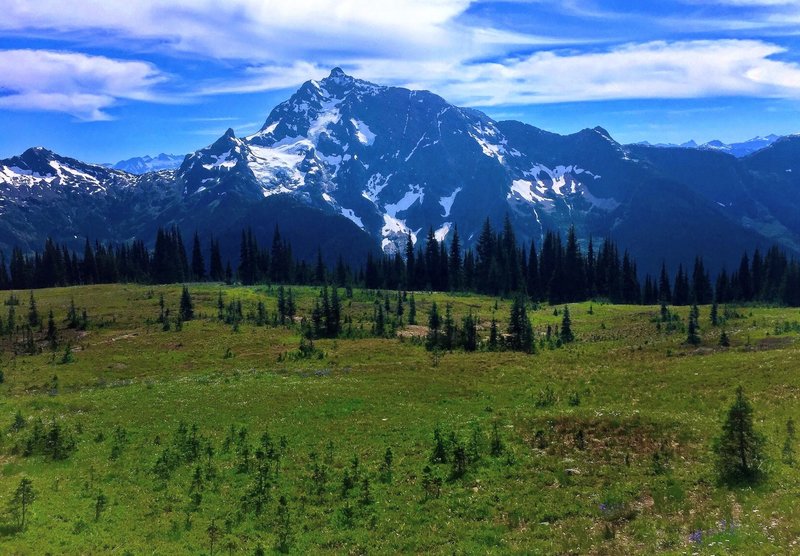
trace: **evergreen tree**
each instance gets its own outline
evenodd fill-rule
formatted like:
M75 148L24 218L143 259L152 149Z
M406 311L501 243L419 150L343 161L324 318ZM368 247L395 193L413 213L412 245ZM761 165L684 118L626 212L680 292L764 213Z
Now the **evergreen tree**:
M449 249L448 266L448 276L450 284L450 291L459 291L462 287L462 271L461 248L457 225L454 229L453 238L451 241Z
M490 334L487 348L490 351L497 351L499 347L499 335L496 317L493 315L490 328Z
M28 514L31 504L36 500L36 494L32 486L32 481L26 477L21 479L10 502L9 508L10 512L15 519L18 529L22 531L26 528Z
M574 335L571 329L571 319L569 310L569 306L565 306L563 312L563 313L560 331L560 338L563 343L568 343L574 341Z
M48 315L47 338L50 347L52 351L58 350L58 342L57 331L54 319L54 314L51 308Z
M276 517L276 532L277 538L275 548L278 552L284 553L288 553L291 546L293 535L291 525L291 518L287 500L285 496L281 496L279 499Z
M197 281L204 281L206 276L205 269L205 264L202 253L199 236L197 232L195 232L193 241L192 258L192 272L193 278Z
M441 343L440 332L441 320L436 302L434 301L431 306L428 317L428 328L429 328L427 336L426 345L429 350L440 347Z
M416 305L413 291L410 295L409 299L408 322L409 325L416 325Z
M33 290L30 293L29 307L28 318L28 323L31 328L39 327L40 323L40 318L37 307L36 301L34 297Z
M699 312L697 305L693 305L690 311L689 316L687 330L687 343L693 345L698 345L702 342L698 332L699 328L698 318Z
M532 352L533 348L533 334L531 325L527 315L525 298L522 296L517 296L512 304L510 314L508 331L509 337L509 348L516 351Z
M180 319L184 321L192 320L194 317L194 313L193 302L187 286L184 284L182 291L180 302Z
M222 261L220 246L218 240L216 242L212 237L211 241L210 254L210 261L209 276L212 281L217 282L221 282L225 280L225 272Z
M717 468L720 479L725 482L748 482L758 478L763 457L764 437L753 428L753 410L740 385L736 392L736 399L728 411L721 434L714 443L714 450L717 460Z
M471 310L463 319L462 328L462 337L461 344L464 350L468 352L477 351L478 340L477 329L478 318L474 317Z

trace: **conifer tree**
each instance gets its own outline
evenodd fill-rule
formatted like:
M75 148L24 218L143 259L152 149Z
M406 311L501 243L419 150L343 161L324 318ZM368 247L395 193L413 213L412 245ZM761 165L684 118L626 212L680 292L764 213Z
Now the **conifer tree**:
M563 343L568 343L574 341L574 335L571 329L571 319L569 310L569 306L565 306L563 312L563 313L560 331L560 338Z
M186 321L194 319L194 308L192 299L187 286L184 284L182 291L180 302L180 311L179 315L181 320Z
M40 318L37 307L36 301L34 297L33 290L30 293L29 307L28 318L28 323L31 328L34 328L40 325Z
M31 504L36 500L36 494L32 486L32 482L28 477L23 477L20 482L14 493L9 505L9 509L16 522L18 529L22 531L26 528L28 514Z
M199 236L197 232L195 232L193 240L192 259L191 266L192 264L192 274L195 281L203 281L206 275L205 270L205 264L202 253Z
M429 328L427 336L426 345L429 350L439 347L441 344L440 332L441 324L441 320L436 302L434 301L431 306L428 317L428 328Z
M279 552L284 553L288 553L292 542L292 536L291 517L286 497L282 495L279 499L276 518L276 529L277 539L275 549Z
M464 350L468 352L472 352L477 350L478 341L477 330L477 325L478 319L474 317L471 310L463 319L462 328L462 337L461 344Z
M416 325L416 306L414 294L412 291L409 298L408 322L409 325Z
M698 318L699 312L697 305L693 305L690 311L689 316L687 330L687 343L694 345L698 345L702 342L698 332L699 328Z
M760 466L763 460L763 447L765 443L764 437L753 428L753 410L740 385L736 392L736 399L729 409L723 427L721 435L715 440L714 449L717 460L717 468L720 479L725 482L750 482L757 478L760 472Z
M487 348L490 351L497 351L499 347L499 335L496 317L493 315L490 328L490 334Z
M220 246L218 240L215 241L212 237L210 247L210 261L209 276L212 281L220 282L225 280L225 273L222 261Z
M58 350L58 344L57 331L55 323L52 309L50 309L48 314L47 337L48 342L52 351Z

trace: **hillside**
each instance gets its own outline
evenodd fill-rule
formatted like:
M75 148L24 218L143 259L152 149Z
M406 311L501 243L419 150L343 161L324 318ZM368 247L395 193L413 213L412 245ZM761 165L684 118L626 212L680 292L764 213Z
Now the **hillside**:
M708 306L700 309L701 346L685 345L688 307L675 310L680 322L673 332L659 322L658 306L570 305L575 342L561 348L547 340L547 328L562 324L552 306L529 307L538 353L452 351L433 356L414 338L427 332L423 325L403 327L396 337L374 338L375 291L342 291L342 338L314 340L315 351L301 357L299 325L271 325L280 293L274 288L189 285L196 318L166 332L158 321L160 295L173 316L179 311L180 286L95 286L35 291L35 301L45 324L33 337L33 352L23 333L2 337L2 426L0 496L5 507L23 477L29 477L35 492L25 532L17 531L9 517L0 529L0 552L13 554L158 553L210 553L233 553L252 554L259 545L269 551L283 540L290 553L667 553L792 553L800 537L796 470L781 461L787 419L798 416L798 328L796 311L756 307L720 309L732 347L718 347L721 329L710 324ZM718 486L710 447L739 384L753 402L755 427L767 437L767 479L753 489ZM470 312L478 316L480 340L486 342L492 315L506 329L511 301L476 296L415 293L417 318L424 325L433 300L443 309L449 303L456 323ZM293 287L298 317L309 317L318 289ZM462 476L453 476L450 431L469 456ZM449 461L433 464L435 430L440 429ZM28 292L17 292L16 323L28 318ZM57 348L52 352L46 337L48 310L55 314ZM68 329L65 319L74 299L79 329L86 309L86 330ZM234 326L225 320L236 303L241 302L243 320ZM389 292L393 315L397 293ZM259 324L259 302L267 318Z

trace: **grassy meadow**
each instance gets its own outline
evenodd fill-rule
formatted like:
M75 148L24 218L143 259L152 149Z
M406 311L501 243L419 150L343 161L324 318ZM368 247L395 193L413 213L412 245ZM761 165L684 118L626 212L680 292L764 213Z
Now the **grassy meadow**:
M688 307L669 308L683 320L673 332L658 324L659 307L570 304L575 342L558 347L539 340L535 355L504 351L431 355L417 337L425 335L425 326L400 328L395 338L370 337L375 292L355 290L351 299L341 290L343 314L351 318L352 337L314 341L318 354L299 357L300 326L258 326L248 318L235 330L217 318L219 291L226 303L240 299L246 317L261 300L270 315L276 311L276 288L191 284L196 318L166 332L158 322L160 294L176 315L182 286L107 285L38 290L33 293L46 327L48 309L54 311L59 343L54 351L37 331L36 354L28 355L4 335L0 357L0 554L255 554L280 550L301 554L800 554L800 466L783 462L787 420L800 418L800 310L762 307L731 307L724 327L732 346L718 347L722 326L711 326L708 307L700 307L700 347L685 344ZM711 445L740 384L753 405L756 428L767 437L764 480L752 486L728 487L717 482ZM481 296L416 293L417 321L424 325L432 300L442 309L449 302L457 322L471 310L480 317L479 333L485 341L493 313L504 331L512 301ZM56 423L70 449L63 460L30 449L30 439L40 420L46 435ZM35 495L23 530L7 510L22 477L30 478ZM538 340L563 318L547 304L528 310ZM67 329L65 320L71 301L89 316L86 331ZM300 317L310 314L317 288L294 288ZM434 430L440 431L448 462L433 464ZM17 321L27 320L29 292L18 292ZM463 446L469 463L456 474L452 449ZM6 322L8 307L0 304L0 316Z

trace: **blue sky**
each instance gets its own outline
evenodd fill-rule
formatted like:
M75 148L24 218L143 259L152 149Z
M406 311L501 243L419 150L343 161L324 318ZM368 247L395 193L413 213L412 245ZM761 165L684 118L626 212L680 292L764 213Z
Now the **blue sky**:
M600 124L621 142L671 142L721 140L730 142L771 133L800 133L800 0L669 0L647 1L595 0L395 0L227 0L126 1L0 0L0 116L3 121L0 157L11 156L37 144L88 161L109 162L142 154L187 153L212 142L231 126L240 135L257 130L273 106L288 97L304 80L323 77L336 65L354 76L380 83L430 89L456 104L480 108L496 119L517 119L563 134Z

